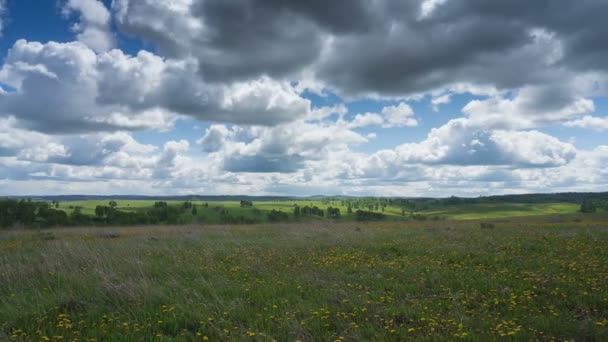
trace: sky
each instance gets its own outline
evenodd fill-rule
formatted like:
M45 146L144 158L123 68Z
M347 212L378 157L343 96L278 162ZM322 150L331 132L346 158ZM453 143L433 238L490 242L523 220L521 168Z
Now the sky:
M68 194L114 195L129 194L154 195L326 195L431 197L494 195L520 193L608 190L608 28L605 22L607 0L411 0L306 0L0 0L0 194L25 196Z

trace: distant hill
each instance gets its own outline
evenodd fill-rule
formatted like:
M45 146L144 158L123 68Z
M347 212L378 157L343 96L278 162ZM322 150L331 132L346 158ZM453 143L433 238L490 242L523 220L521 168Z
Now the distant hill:
M535 203L558 202L579 203L585 200L604 200L608 199L608 192L568 192L566 193L526 194L493 196L481 197L479 198L490 202L495 201L493 202L526 203Z
M242 200L259 201L282 201L305 200L318 200L329 199L342 200L362 198L371 198L368 196L351 196L337 195L333 196L325 195L303 196L259 196L237 195L192 195L170 196L125 195L50 195L52 196L24 196L29 198L50 201L74 201L97 200L162 200L191 201L238 201ZM486 203L490 202L501 203L541 203L556 202L579 203L585 200L608 200L608 192L569 192L565 193L547 193L502 195L473 197L457 197L453 196L443 200L458 199L463 200L457 202L470 203ZM385 198L394 198L407 199L413 201L426 201L433 200L436 198L425 197L421 198L413 197L403 197L395 196ZM4 196L11 198L22 198L23 196Z
M135 195L110 195L106 196L102 195L53 195L49 196L32 196L29 198L51 201L75 201L98 200L162 200L166 201L170 200L185 201L238 201L242 200L263 201L275 201L301 199L297 197L279 196L258 196L236 195L193 195L171 196L157 196Z

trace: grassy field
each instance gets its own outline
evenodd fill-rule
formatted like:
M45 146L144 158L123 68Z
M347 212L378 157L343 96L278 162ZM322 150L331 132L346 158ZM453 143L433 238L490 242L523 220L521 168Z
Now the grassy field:
M579 211L580 205L569 203L549 203L527 204L509 204L502 203L498 204L480 204L453 206L444 210L433 210L422 212L428 215L435 215L457 220L478 219L484 219L503 218L527 216L552 215L559 214L571 214Z
M0 340L154 340L161 341L184 340L314 341L425 340L608 340L608 215L594 214L512 218L493 221L495 229L481 229L477 220L369 223L317 221L298 224L231 226L166 226L115 228L71 228L36 231L0 231Z
M437 209L420 210L416 212L431 218L452 219L456 220L471 219L486 219L563 214L571 214L579 211L580 205L569 203L512 204L499 203L501 204L473 204L448 206ZM347 215L347 205L342 205L341 201L333 201L328 204L321 201L299 200L301 201L286 200L284 201L262 201L254 202L254 208L241 208L238 201L225 201L193 202L197 207L197 214L193 222L202 222L212 224L220 223L218 208L226 208L233 216L242 216L259 220L266 221L266 213L272 210L280 210L292 216L294 205L305 206L316 206L325 210L330 206L339 208L341 213L341 220L354 220L354 215ZM88 200L90 201L68 201L59 203L59 208L69 213L77 206L82 208L82 213L93 216L96 205L108 205L108 201ZM155 200L117 200L117 209L124 211L146 210L154 204ZM403 220L401 207L387 206L383 213L387 216L388 220ZM166 201L171 205L180 205L184 201ZM189 221L193 219L188 213L185 218ZM203 203L208 203L208 208L203 207ZM257 214L255 209L260 210Z

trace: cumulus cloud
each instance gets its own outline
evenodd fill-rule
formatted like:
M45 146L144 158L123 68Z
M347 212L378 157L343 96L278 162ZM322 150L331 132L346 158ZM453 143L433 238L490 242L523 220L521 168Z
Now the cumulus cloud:
M417 126L418 123L416 119L412 117L414 114L414 112L410 106L402 102L398 106L393 106L383 107L382 114L386 120L385 127Z
M564 85L554 85L520 88L512 99L498 96L482 100L474 100L470 102L462 109L463 113L478 125L490 128L499 128L518 129L535 127L544 124L564 121L593 112L595 108L593 101L578 95L568 88L568 84Z
M351 194L410 195L478 194L553 189L589 189L608 185L605 145L584 151L543 132L548 125L608 130L605 118L595 114L595 97L608 95L608 47L603 42L608 30L602 15L608 8L606 1L594 0L577 3L569 1L481 0L461 1L427 0L401 2L352 0L323 1L113 0L110 10L97 0L62 0L64 15L75 17L76 42L30 42L19 39L8 52L0 70L0 191L58 191L60 182L69 181L62 191L108 193L113 187L127 192L170 193L295 193L344 191ZM467 102L460 116L430 130L423 140L387 147L382 128L401 128L404 135L414 131L423 117L409 106L419 100L436 112L450 106L450 115L463 97ZM177 120L194 120L205 129L195 148L174 129ZM142 41L152 50L129 54L114 48L122 34ZM141 130L165 131L156 146L138 142L131 132ZM347 115L361 101L375 101L379 111Z
M316 59L320 49L322 39L319 35L316 25L303 16L283 10L281 5L263 2L187 1L162 2L148 0L142 1L120 0L114 3L119 27L126 32L137 35L154 42L168 55L175 56L194 55L198 57L204 77L211 81L240 80L255 78L265 75L280 76L292 72ZM153 25L149 17L155 17Z
M178 165L180 163L181 155L189 150L189 142L183 139L178 141L169 141L164 144L162 152L158 159L155 166L154 173L154 178L171 178L171 173Z
M522 166L554 166L565 165L575 157L577 152L575 147L569 143L562 142L556 138L537 131L514 132L510 131L497 131L492 133L490 140L499 149L499 155L505 156L512 160L507 160L507 165Z
M380 114L374 113L357 114L349 124L351 128L371 126L380 126L384 128L399 127L410 127L417 126L418 122L414 117L414 111L410 106L403 102L402 102L395 106L387 106L383 108Z
M424 141L417 143L409 143L400 145L392 150L384 150L377 152L369 157L372 164L378 164L393 168L401 165L416 164L477 165L501 165L524 168L529 167L552 167L566 164L576 156L576 148L570 144L562 142L555 138L537 131L524 131L490 130L477 126L466 118L452 120L440 127L432 129Z
M11 49L0 72L0 81L15 88L15 92L0 93L0 114L13 115L24 127L45 132L78 132L117 129L117 127L105 121L111 113L120 113L125 108L101 106L97 103L98 85L97 55L83 44L77 42L67 43L50 42L45 44L18 40ZM168 124L172 120L168 117L164 124ZM139 113L129 113L130 116L135 116Z
M197 141L205 151L213 153L215 158L223 165L224 170L232 172L294 172L304 168L309 161L326 160L330 158L335 158L347 151L350 145L365 143L369 139L347 128L344 124L333 122L320 122L314 123L302 120L280 125L273 127L228 127L221 125L214 125L208 128L204 136Z
M289 121L308 114L310 110L310 101L300 97L290 84L265 77L254 80L222 85L207 85L197 72L197 61L165 59L143 50L135 56L128 56L118 49L98 54L79 42L65 43L50 42L45 44L20 40L11 48L0 73L0 81L15 88L15 92L0 93L0 113L16 117L24 126L35 130L58 133L124 129L166 129L171 127L178 115L186 115L205 120L266 125Z
M12 117L7 118L0 118L0 156L7 157L13 157L20 156L20 159L44 161L53 156L66 156L65 147L61 145L46 135L39 133L21 129L15 127L17 121Z
M242 81L267 76L279 79L289 78L311 84L318 90L320 83L348 98L362 95L401 98L434 90L468 84L469 88L492 87L504 90L521 86L542 84L556 72L565 70L606 71L606 47L599 43L606 29L600 14L608 8L604 1L595 0L575 5L567 1L530 3L525 1L498 1L488 4L481 1L452 2L432 0L404 2L384 1L333 1L329 5L322 1L295 1L267 2L204 0L185 0L166 2L147 0L115 0L113 6L119 30L154 43L166 56L177 57L192 56L199 61L201 74L210 82ZM563 12L573 15L570 21L564 19ZM584 26L570 24L573 22L585 22Z
M608 117L600 117L588 115L579 119L565 122L563 126L572 127L577 127L595 130L600 132L604 131L608 131Z
M350 127L354 128L361 127L374 126L378 126L383 125L385 121L383 117L376 113L372 113L368 112L363 114L357 114L349 124Z
M152 145L139 143L129 134L125 132L117 132L106 134L97 133L81 135L49 135L19 128L15 119L11 117L0 120L0 156L17 158L17 160L35 162L71 165L105 165L109 158L115 158L120 154L125 154L131 157L153 153L157 148Z
M446 104L450 103L451 99L451 95L449 94L443 94L443 95L435 97L431 100L432 107L433 111L438 112L439 110L440 105Z
M85 44L98 53L110 50L114 45L114 38L112 34L110 26L111 20L111 15L109 11L101 1L97 0L67 0L63 8L64 15L68 16L73 12L77 12L81 20L72 26L72 30L77 34L77 39Z
M228 129L225 125L211 125L206 131L205 135L197 141L197 144L202 145L204 152L215 152L219 150L224 147L226 140L234 134L232 130Z

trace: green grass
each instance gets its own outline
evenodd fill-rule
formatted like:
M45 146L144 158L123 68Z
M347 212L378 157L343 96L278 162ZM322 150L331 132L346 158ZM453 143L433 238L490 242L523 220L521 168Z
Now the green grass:
M604 214L523 218L495 221L496 229L480 229L478 221L451 221L359 223L322 221L294 224L234 226L162 226L119 228L70 228L39 231L0 231L0 340L134 340L218 340L289 341L450 340L459 339L483 341L503 339L528 340L607 340L608 336L608 216Z
M472 204L441 207L440 209L431 209L416 212L430 218L437 217L444 219L464 220L473 219L490 219L529 216L535 216L576 213L580 210L580 205L569 203L514 204L498 203L500 204ZM232 216L242 216L264 222L267 220L266 213L272 210L281 210L292 216L294 205L305 206L316 206L325 210L329 206L340 208L343 221L354 220L355 216L347 214L347 206L343 206L340 201L334 201L329 204L325 204L321 201L284 201L260 201L254 202L254 208L241 208L239 202L233 201L208 201L209 207L203 208L204 202L197 201L193 202L197 207L197 216L194 221L211 224L220 224L219 212L213 208L227 208ZM108 205L108 201L88 200L90 201L68 201L59 203L59 208L69 213L77 206L81 207L84 214L93 215L96 205ZM125 211L145 210L154 204L155 200L117 200L118 209ZM390 220L403 220L401 208L394 206L387 206L384 212ZM184 201L166 201L171 205L181 205ZM187 222L193 218L189 214L184 216ZM260 210L257 214L254 209Z
M450 207L444 210L433 210L425 212L428 215L435 215L457 220L476 219L483 219L504 218L526 216L533 216L563 214L572 214L580 211L580 205L568 203L553 203L531 204L502 204L482 204L462 205Z

